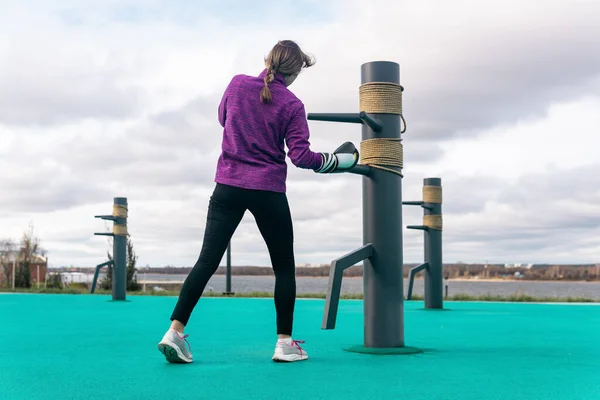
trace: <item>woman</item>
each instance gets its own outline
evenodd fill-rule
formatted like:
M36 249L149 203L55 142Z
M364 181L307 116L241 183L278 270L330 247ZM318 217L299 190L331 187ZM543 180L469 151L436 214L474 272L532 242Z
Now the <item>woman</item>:
M272 360L289 362L308 359L307 354L292 337L292 330L296 291L292 220L286 194L287 169L284 145L288 147L288 155L295 167L326 173L352 168L358 162L358 152L353 147L342 154L317 153L310 150L309 132L304 105L288 88L303 69L314 65L314 61L293 41L286 40L277 42L264 62L266 67L258 77L243 75L235 75L226 89L218 108L218 119L223 128L222 152L218 160L215 180L216 186L210 199L202 248L198 260L183 284L178 301L171 316L172 324L157 347L171 363L190 363L193 359L191 352L187 350L184 329L209 280L216 271L231 238L247 209L253 214L260 232L267 246L275 276L274 298L276 311L277 341Z

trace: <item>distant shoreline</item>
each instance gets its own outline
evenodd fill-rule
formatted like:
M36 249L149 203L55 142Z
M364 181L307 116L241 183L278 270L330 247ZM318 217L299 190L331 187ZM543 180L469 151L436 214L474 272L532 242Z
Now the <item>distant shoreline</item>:
M529 279L525 278L515 279L514 278L510 279L496 278L498 279L488 278L450 278L452 279L444 280L444 282L448 281L463 282L485 282L489 283L498 282L524 282L533 283L537 282L544 283L552 282L561 283L599 283L600 280L571 280L549 279ZM415 280L423 280L423 278L415 278Z
M444 282L520 282L579 282L583 283L600 282L600 264L570 265L558 265L546 264L527 267L506 267L502 265L482 264L444 264L443 269ZM188 267L170 267L136 267L137 280L141 280L145 274L157 276L187 276L192 268ZM263 266L231 266L231 276L259 277L274 276L273 267ZM330 264L311 266L296 266L296 278L309 277L313 278L328 279L330 271ZM93 274L96 269L85 267L75 267L69 268L49 268L49 273L76 273ZM363 265L354 265L343 272L344 279L363 277ZM417 265L403 264L403 276L406 280L409 276L409 271ZM220 266L215 273L216 277L226 275L227 270L226 266ZM415 279L424 279L424 272L422 271L416 274Z
M517 279L513 278L478 278L454 278L444 279L443 282L480 282L484 283L505 282L524 282L533 283L537 282L544 283L552 282L561 283L587 283L589 284L600 283L600 279L596 280L578 280L544 279L533 279L521 278ZM261 278L267 276L275 277L271 275L245 274L232 274L232 277L245 277L254 278L252 277ZM329 277L317 275L313 276L307 275L296 275L296 279L313 279L317 278L322 279L329 279ZM363 276L344 276L342 280L355 279L363 279ZM422 281L425 279L421 276L415 277L415 281ZM138 281L143 277L143 273L137 275ZM156 273L153 275L177 275L175 274L162 274ZM224 274L219 273L214 276L226 276ZM404 279L409 279L405 275Z
M533 283L537 282L544 283L552 282L561 283L583 283L594 284L600 283L600 280L592 280L588 281L578 280L569 280L547 279L530 279L522 278L520 279L508 278L451 278L447 280L444 278L444 282L480 282L484 283L505 282L524 282ZM328 279L328 276L296 276L296 279L311 278L323 278ZM344 276L343 279L362 279L362 276ZM234 276L255 277L260 277L260 275L236 275ZM415 277L415 281L423 281L424 277ZM164 275L170 275L169 273ZM222 273L217 275L223 275Z
M538 278L532 279L527 277L515 278L511 277L501 278L482 278L474 277L472 278L456 277L455 278L443 279L443 283L450 282L480 282L484 283L507 282L524 282L533 283L537 282L544 283L552 282L561 283L574 283L589 284L600 283L600 279L583 280L577 279L550 279ZM296 275L296 279L329 279L328 275ZM232 274L232 277L247 277L251 278L274 277L274 275L250 274ZM188 275L184 273L159 273L151 272L152 275L170 276L177 275ZM344 280L353 279L363 279L363 275L358 275L354 276L343 276ZM137 272L137 281L143 281L144 272ZM416 276L414 281L420 281L424 280L424 276ZM89 275L93 275L93 272L85 271L76 271ZM224 276L227 274L221 273L216 273L215 276ZM404 279L408 279L408 277L404 275ZM64 271L65 273L69 273L71 271Z

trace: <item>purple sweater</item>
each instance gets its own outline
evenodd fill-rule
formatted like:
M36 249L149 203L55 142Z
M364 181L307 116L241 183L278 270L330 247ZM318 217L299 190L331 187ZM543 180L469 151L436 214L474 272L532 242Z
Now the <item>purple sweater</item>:
M288 155L295 167L316 170L321 164L321 155L310 150L309 132L304 105L286 86L282 75L277 74L274 81L269 84L273 102L269 103L260 103L260 93L264 85L265 69L258 77L240 74L233 77L226 89L218 109L218 118L223 130L222 151L217 164L215 182L242 188L286 192L287 165L284 144L288 147Z

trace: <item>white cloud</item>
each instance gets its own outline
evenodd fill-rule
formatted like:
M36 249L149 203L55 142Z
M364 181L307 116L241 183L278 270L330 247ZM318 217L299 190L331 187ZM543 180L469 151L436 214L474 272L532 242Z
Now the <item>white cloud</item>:
M444 187L444 260L449 261L548 262L598 262L600 247L589 237L600 234L598 136L600 96L600 60L593 38L599 36L600 1L547 1L541 10L538 4L509 1L445 3L426 1L399 4L379 0L369 7L358 1L305 2L278 6L266 2L250 11L240 3L217 3L201 10L161 1L87 2L85 7L68 0L49 2L31 1L7 2L0 17L0 57L8 61L0 65L0 235L18 239L31 220L54 265L93 265L104 261L105 238L92 236L105 227L94 215L110 212L112 197L127 196L130 204L130 231L142 265L193 265L200 250L208 201L220 146L221 131L215 115L222 91L234 73L256 74L262 69L262 58L276 40L292 37L317 57L317 64L291 87L311 112L357 112L361 63L386 58L400 63L408 130L404 136L405 168L403 199L419 200L423 177L441 176ZM297 262L325 263L362 244L361 177L354 175L320 176L289 164L288 193L295 221ZM233 238L234 263L267 265L270 258L249 213ZM313 150L329 151L348 139L359 145L360 127L311 121ZM422 261L422 232L404 231L405 262ZM419 208L404 207L403 225L419 224L422 214ZM269 18L246 21L241 17L265 11ZM227 17L223 7L239 10L240 17Z
M597 134L600 123L600 91L598 96L585 96L569 103L555 103L550 106L544 116L517 122L509 126L503 126L487 130L474 138L458 139L444 144L445 155L435 165L448 171L454 171L464 176L473 175L486 175L499 176L512 181L526 174L549 173L564 169L575 168L599 163L600 135Z

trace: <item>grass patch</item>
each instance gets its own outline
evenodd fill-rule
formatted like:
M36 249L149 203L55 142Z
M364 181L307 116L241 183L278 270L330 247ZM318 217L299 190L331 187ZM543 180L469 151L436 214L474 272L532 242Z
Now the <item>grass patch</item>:
M513 294L506 296L487 294L478 296L474 296L465 294L458 294L449 297L447 300L454 301L479 301L502 302L543 302L550 303L555 302L578 303L591 303L600 302L599 300L581 297L548 297L550 296L538 297L521 294Z
M203 293L203 297L224 297L247 298L273 298L273 292L267 292L255 291L253 292L237 292L232 295L225 295L219 292L207 292ZM127 294L133 296L138 295L145 296L143 295L158 296L179 296L179 291L165 290L163 291L131 292ZM305 298L326 299L326 293L298 293L296 297L299 298ZM362 294L344 293L340 295L340 299L361 299L363 298Z
M23 293L36 294L40 293L47 294L82 294L89 293L89 289L85 289L76 287L70 288L61 288L63 289L55 288L42 288L44 287L36 288L35 287L29 288L14 288L16 289L1 287L0 292L5 293Z
M559 302L570 303L600 303L600 299L594 299L582 297L538 297L527 295L523 293L516 293L509 295L494 295L488 294L475 296L466 294L458 294L447 297L444 301L485 302L520 302L555 303ZM60 289L54 288L37 288L33 287L29 289L17 288L14 291L10 288L0 288L0 292L11 293L63 294L89 294L89 289L85 288L76 287ZM232 295L225 295L220 292L207 292L203 293L203 297L224 297L247 298L273 298L273 293L257 291L251 292L237 292ZM179 296L179 290L163 290L165 291L128 292L126 296ZM322 292L320 293L298 293L296 298L326 299L326 293ZM339 299L350 299L363 300L363 294L346 293L342 293ZM104 290L96 290L95 295L110 295L112 291ZM412 301L420 301L424 300L423 295L413 295Z

